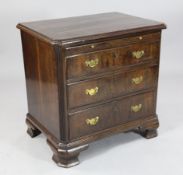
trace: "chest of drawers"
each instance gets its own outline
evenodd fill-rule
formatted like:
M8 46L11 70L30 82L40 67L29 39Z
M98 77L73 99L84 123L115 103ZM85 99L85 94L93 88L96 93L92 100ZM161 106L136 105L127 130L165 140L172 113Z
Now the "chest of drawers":
M70 167L78 164L78 156L81 151L86 149L89 143L107 136L117 133L134 130L146 138L151 138L157 136L158 120L156 113L156 105L160 50L161 30L166 28L165 24L149 20L140 18L119 13L105 13L102 14L43 21L23 23L17 25L21 32L26 81L28 104L28 113L26 118L26 122L28 126L27 132L31 137L35 137L42 132L47 136L47 141L54 153L52 158L59 166L66 167Z

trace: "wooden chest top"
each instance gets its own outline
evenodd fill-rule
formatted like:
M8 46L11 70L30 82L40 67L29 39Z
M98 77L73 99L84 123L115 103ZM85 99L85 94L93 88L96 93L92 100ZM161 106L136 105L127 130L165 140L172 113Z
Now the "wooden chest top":
M121 36L126 34L140 32L155 30L159 30L167 27L162 23L137 17L132 16L116 12L111 13L107 13L92 15L77 17L64 18L60 19L29 22L18 24L18 28L22 30L32 32L32 34L37 35L42 38L46 39L49 41L60 41L65 44L72 43L78 44L81 43L85 43L85 41L104 38L109 37Z

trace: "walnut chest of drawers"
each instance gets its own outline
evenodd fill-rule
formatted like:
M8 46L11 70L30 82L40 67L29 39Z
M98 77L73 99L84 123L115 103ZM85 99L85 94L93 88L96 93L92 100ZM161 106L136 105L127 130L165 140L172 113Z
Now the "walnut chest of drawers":
M21 32L26 81L28 104L28 113L26 118L26 122L28 126L27 132L31 137L35 137L42 132L47 136L47 141L54 153L52 158L59 166L70 167L78 164L78 156L81 151L86 149L89 143L96 140L116 133L134 130L146 138L151 138L157 136L158 120L156 113L156 105L160 50L161 30L167 27L162 23L127 15L120 13L105 13L102 14L34 22L22 23L17 25Z

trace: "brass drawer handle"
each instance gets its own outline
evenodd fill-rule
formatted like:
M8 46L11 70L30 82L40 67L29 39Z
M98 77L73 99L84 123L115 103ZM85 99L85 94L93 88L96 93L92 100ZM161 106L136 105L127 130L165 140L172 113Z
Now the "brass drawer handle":
M100 88L96 87L91 89L86 89L85 92L86 95L88 95L92 96L97 94L99 89Z
M132 78L132 83L136 84L136 85L141 83L143 80L143 76L139 76L139 77Z
M99 59L97 57L96 59L88 60L85 61L86 66L92 68L96 67L98 65L99 61Z
M134 112L139 112L142 108L142 104L138 104L138 105L131 106L131 111Z
M144 50L140 50L142 51L136 51L132 52L133 57L137 58L135 59L139 59L145 54Z
M97 124L99 120L99 116L97 116L95 117L90 119L86 119L86 124L89 125L93 126Z

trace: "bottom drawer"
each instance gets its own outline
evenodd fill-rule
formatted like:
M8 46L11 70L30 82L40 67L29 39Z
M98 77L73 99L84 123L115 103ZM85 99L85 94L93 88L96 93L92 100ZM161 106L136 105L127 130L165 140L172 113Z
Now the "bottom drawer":
M155 92L147 92L149 93L145 93L117 100L95 107L80 111L77 112L69 116L70 132L70 139L76 139L83 136L92 134L92 133L105 129L124 123L154 114L155 112L155 105L156 99Z

